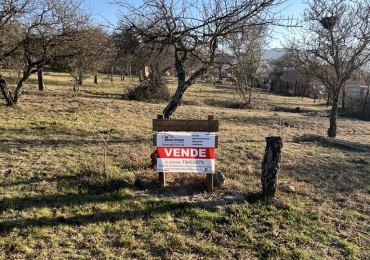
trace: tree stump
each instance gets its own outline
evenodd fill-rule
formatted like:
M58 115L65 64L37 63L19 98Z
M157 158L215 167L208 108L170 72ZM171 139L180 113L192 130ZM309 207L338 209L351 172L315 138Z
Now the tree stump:
M266 147L263 161L262 166L262 173L261 177L262 187L262 198L266 201L275 196L277 188L277 174L280 168L281 150L283 146L282 139L279 135L276 137L266 137Z

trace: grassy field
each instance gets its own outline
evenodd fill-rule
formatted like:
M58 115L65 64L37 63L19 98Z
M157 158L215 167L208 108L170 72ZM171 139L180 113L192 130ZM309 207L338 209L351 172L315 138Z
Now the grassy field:
M325 135L329 118L317 115L328 110L323 101L314 104L313 100L254 92L251 106L247 109L235 109L240 96L231 89L215 87L205 83L199 83L191 87L185 95L183 103L174 114L174 118L205 119L210 113L220 120L219 144L216 167L226 175L225 185L210 193L205 192L204 175L174 174L168 176L168 186L161 189L154 184L158 174L149 167L149 156L153 149L151 120L161 113L166 104L150 104L125 100L122 95L127 88L134 86L135 82L128 79L122 82L117 78L113 83L103 78L97 86L89 78L78 93L72 91L73 86L67 74L50 74L45 76L46 92L38 92L35 79L29 81L18 106L13 109L0 104L0 259L283 259L370 259L370 153L345 150L316 143L297 141L306 133ZM279 187L277 199L268 204L260 200L260 176L266 136L279 135L283 137L282 167L278 177ZM340 118L337 139L370 144L370 122ZM145 178L147 182L143 190L134 185L137 177ZM300 107L301 113L293 113L296 107Z

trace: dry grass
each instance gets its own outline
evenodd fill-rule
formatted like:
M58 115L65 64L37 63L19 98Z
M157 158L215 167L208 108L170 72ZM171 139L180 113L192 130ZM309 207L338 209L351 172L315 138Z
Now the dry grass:
M41 258L66 259L95 258L142 259L159 258L192 259L210 258L219 259L290 259L370 259L370 153L350 151L313 143L297 142L295 138L307 133L325 135L329 118L313 116L315 111L320 113L328 110L323 101L314 105L313 100L259 93L253 93L253 105L248 109L231 109L240 101L237 92L227 88L215 88L206 83L198 83L189 89L182 104L175 113L174 118L204 119L210 113L220 120L219 145L217 152L217 166L227 177L225 186L210 193L204 192L203 175L169 174L169 186L162 190L152 185L141 191L133 185L137 175L155 181L156 173L149 167L149 155L153 149L151 119L161 112L166 104L150 104L124 100L123 91L136 84L134 80L114 81L103 79L95 86L89 78L79 93L72 92L72 83L66 74L46 74L46 92L38 93L34 78L27 85L20 104L15 109L0 105L0 138L1 142L0 161L0 259ZM266 136L279 135L283 137L282 168L279 177L279 193L277 199L269 205L260 201L260 171ZM370 144L370 122L340 118L338 139ZM298 106L302 113L293 113Z

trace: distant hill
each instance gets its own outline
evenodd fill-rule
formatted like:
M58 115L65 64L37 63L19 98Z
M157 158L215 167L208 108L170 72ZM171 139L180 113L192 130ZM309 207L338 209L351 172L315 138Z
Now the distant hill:
M273 59L278 58L283 55L285 51L284 50L283 48L276 48L272 49L264 50L262 54L262 60L267 61Z

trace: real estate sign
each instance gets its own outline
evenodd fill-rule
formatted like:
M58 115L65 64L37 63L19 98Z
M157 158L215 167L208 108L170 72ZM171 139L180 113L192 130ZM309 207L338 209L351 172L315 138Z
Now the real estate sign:
M215 157L216 135L212 132L158 132L156 136L157 152L157 172L173 172L196 173L214 173L215 169Z

